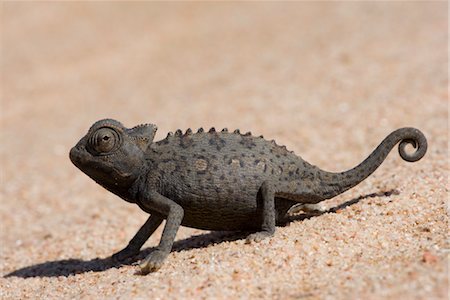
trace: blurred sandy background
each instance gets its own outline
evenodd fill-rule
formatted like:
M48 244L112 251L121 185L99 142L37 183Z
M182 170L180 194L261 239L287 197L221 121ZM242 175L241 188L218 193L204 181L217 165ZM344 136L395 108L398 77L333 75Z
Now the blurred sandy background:
M131 298L141 299L222 298L329 299L448 299L448 219L446 203L448 195L447 2L352 3L348 2L320 3L59 3L1 2L1 107L0 299ZM106 117L116 118L129 127L149 121L158 125L157 140L177 129L209 127L249 130L285 145L308 161L327 170L340 171L353 167L368 155L387 134L398 127L413 126L423 130L429 141L429 151L423 160L414 164L403 162L395 149L379 170L359 186L324 204L328 208L344 203L352 204L330 213L279 228L272 239L257 245L246 245L237 236L182 228L178 233L174 251L160 272L143 277L135 274L136 266L114 267L108 256L125 246L147 217L143 212L104 190L70 164L67 153L94 121ZM146 244L141 258L159 242L160 228Z

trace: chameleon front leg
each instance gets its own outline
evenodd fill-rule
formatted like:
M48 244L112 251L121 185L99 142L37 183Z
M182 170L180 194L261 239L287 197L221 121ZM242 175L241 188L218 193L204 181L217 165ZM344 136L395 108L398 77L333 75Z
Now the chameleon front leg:
M162 215L153 213L130 241L126 247L120 251L112 255L112 259L116 261L123 261L128 258L136 256L139 252L141 248L148 239L160 225L164 219Z
M262 201L257 203L258 207L257 210L261 215L262 222L261 227L261 231L251 234L247 237L246 242L249 243L254 242L258 242L264 239L273 235L275 231L275 217L276 213L275 208L275 194L273 186L266 181L262 185L260 189L261 198Z
M156 271L160 268L170 252L172 248L176 234L184 216L184 212L183 208L172 200L154 191L149 191L139 198L143 207L149 210L154 211L166 218L166 222L159 245L157 246L155 250L151 253L140 263L141 273L146 274Z

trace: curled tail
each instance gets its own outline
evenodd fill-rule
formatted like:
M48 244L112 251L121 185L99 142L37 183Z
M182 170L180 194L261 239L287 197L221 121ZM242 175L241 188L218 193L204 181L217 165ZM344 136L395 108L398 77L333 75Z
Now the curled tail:
M324 171L319 171L318 175L322 183L320 192L322 199L329 199L357 185L375 171L381 164L397 143L400 143L398 148L400 156L406 161L413 162L420 160L425 154L427 150L427 141L422 132L414 128L401 128L389 134L371 154L364 161L354 168L344 172L336 173L332 173ZM412 153L407 153L405 147L410 143L416 150Z

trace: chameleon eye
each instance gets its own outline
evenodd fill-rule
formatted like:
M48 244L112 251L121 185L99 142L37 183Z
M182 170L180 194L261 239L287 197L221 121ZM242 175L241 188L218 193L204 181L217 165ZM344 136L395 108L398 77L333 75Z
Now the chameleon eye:
M120 139L118 134L114 129L104 127L99 129L93 133L89 140L89 144L91 148L98 154L106 154L111 152L117 149L119 145Z

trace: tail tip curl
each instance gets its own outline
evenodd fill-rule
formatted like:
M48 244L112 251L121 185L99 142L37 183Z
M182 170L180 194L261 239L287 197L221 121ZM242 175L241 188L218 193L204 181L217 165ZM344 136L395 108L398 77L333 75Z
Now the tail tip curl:
M419 130L414 128L402 128L400 130L402 134L402 138L400 142L398 150L400 155L402 159L408 162L415 162L419 160L424 156L427 151L427 140L423 133ZM408 144L412 145L415 150L413 153L409 153L406 151L406 147Z

